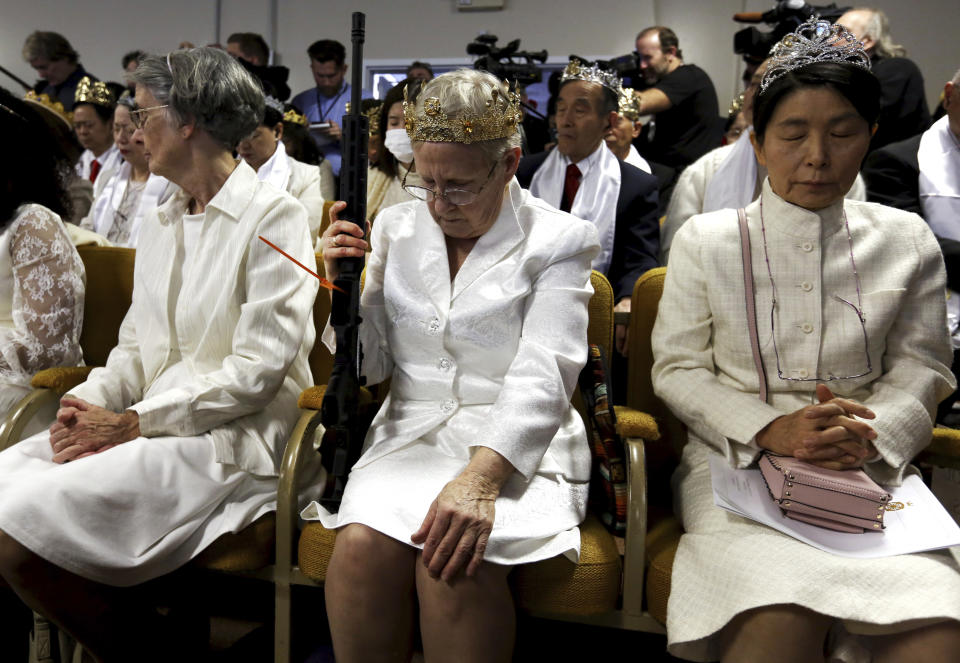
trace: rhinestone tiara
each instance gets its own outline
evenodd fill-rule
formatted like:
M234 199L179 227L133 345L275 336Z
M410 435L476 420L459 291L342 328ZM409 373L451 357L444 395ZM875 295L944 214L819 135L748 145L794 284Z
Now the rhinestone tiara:
M491 94L491 98L486 101L486 111L481 114L458 113L451 118L443 111L439 97L429 97L423 100L422 112L418 113L416 100L409 97L410 85L405 88L403 106L406 130L411 141L450 142L469 144L477 142L506 138L513 135L522 119L521 99L514 83L508 88L494 88Z
M282 102L278 99L270 95L265 95L265 106L271 108L276 111L282 114L284 113L284 106Z
M114 94L108 88L105 83L98 81L94 81L88 76L84 76L78 83L75 91L74 100L75 104L88 103L109 108L115 105L116 101Z
M871 67L870 60L859 40L841 25L832 23L817 16L813 16L791 33L786 35L771 49L770 59L760 85L760 95L775 81L789 72L804 66L821 62L832 62L851 65L870 71Z
M599 84L619 95L621 87L621 80L617 73L602 67L597 63L590 64L577 56L572 55L561 76L560 83L572 80L580 80Z

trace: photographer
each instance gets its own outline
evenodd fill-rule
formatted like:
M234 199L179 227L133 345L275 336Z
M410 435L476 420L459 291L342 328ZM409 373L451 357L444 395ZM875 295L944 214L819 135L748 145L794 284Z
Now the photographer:
M642 156L651 162L668 166L678 172L707 152L720 145L722 133L716 92L708 75L698 66L684 63L677 36L669 27L654 26L645 29L637 35L636 50L639 57L639 68L647 84L653 86L639 93L640 113L644 115L655 114L653 131L645 131L637 148Z

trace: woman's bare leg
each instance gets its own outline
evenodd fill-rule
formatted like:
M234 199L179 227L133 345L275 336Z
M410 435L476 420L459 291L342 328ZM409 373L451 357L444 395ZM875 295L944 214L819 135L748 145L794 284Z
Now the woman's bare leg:
M427 572L418 553L416 569L417 594L420 601L420 623L425 659L429 663L448 661L487 663L508 662L512 659L516 627L515 608L506 578L512 567L483 563L474 578L467 578L462 573L449 583L431 577Z
M113 587L90 581L53 564L34 554L11 537L0 531L0 576L31 609L43 615L71 634L102 662L107 663L135 660L142 661L165 660L174 644L170 637L155 637L164 630L160 617L150 607L136 601L135 590ZM184 652L180 652L179 660L185 660Z
M351 523L338 532L335 546L328 568L325 584L326 605L336 660L340 663L408 662L412 652L415 605L414 582L414 565L416 561L416 549L363 525Z
M797 605L785 604L759 608L742 613L728 623L721 635L722 663L753 663L759 661L776 661L780 663L822 663L824 659L823 649L826 635L834 619Z
M956 660L960 654L960 621L947 621L897 634L877 637L872 644L875 663L949 663Z

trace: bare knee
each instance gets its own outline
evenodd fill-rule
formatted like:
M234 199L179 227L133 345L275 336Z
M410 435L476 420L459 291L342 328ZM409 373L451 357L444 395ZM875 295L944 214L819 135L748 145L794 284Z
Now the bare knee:
M36 556L11 536L0 530L0 575L9 582L21 580L27 575Z
M732 663L740 661L776 660L768 657L776 655L780 661L811 661L822 660L824 642L832 621L829 617L800 606L788 604L761 607L742 613L728 623L721 635L720 644L723 663Z
M402 543L362 524L350 524L338 532L328 571L327 582L381 582L395 580L400 576L406 576L412 582L416 551L413 547Z
M957 653L960 649L960 622L951 620L897 634L877 637L873 646L875 659L878 663L911 663L916 660L934 663L945 663L956 660Z

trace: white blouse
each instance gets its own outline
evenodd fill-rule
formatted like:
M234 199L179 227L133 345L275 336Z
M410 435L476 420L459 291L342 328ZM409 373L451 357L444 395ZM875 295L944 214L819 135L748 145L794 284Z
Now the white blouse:
M131 194L131 180L132 166L124 161L116 170L102 171L94 186L95 197L89 213L79 224L81 228L92 231L109 240L112 244L136 249L142 223L148 214L169 198L177 187L163 177L150 173L134 206L127 199Z

